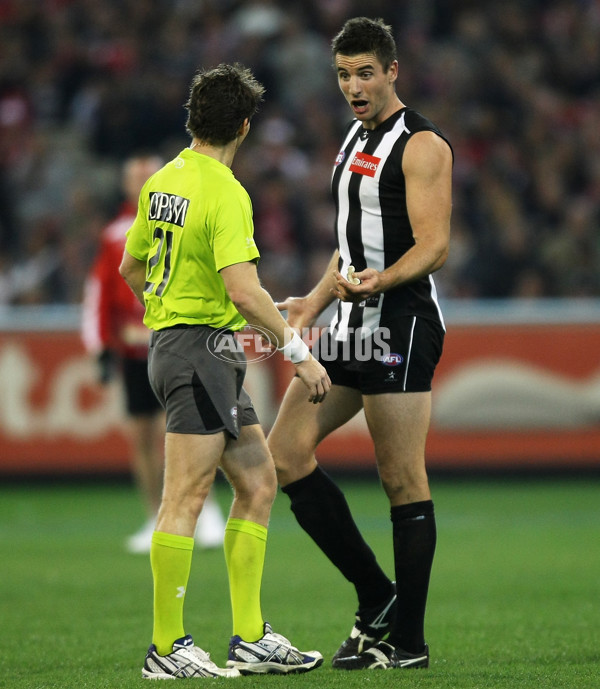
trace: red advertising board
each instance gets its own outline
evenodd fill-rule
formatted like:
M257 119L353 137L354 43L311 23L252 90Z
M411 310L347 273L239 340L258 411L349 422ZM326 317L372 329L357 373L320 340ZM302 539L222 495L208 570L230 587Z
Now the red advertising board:
M596 468L600 458L600 322L556 322L527 324L506 322L501 324L466 323L449 325L443 357L435 376L433 400L434 409L427 449L429 469ZM119 386L100 387L95 384L93 362L85 355L76 329L32 331L6 328L0 332L0 474L127 472L129 450ZM353 469L374 465L373 450L362 413L322 442L317 456L324 466ZM248 366L247 386L266 428L272 421L292 371L292 366L276 355Z
M93 362L86 356L77 333L70 331L42 332L0 332L0 471L7 473L57 472L78 473L127 470L129 453L119 388L115 384L105 388L95 385Z
M600 465L600 324L547 324L543 325L470 325L454 326L448 329L442 360L437 368L433 389L433 416L427 443L427 462L430 469L536 468L592 468ZM363 419L359 417L349 426L336 432L323 442L319 454L320 459L336 464L360 466L367 459L372 460L373 452Z

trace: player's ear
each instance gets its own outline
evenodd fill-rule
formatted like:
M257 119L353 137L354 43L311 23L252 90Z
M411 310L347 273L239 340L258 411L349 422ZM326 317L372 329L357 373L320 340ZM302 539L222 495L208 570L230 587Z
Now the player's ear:
M399 67L398 62L399 61L395 60L390 64L390 66L388 70L388 75L390 83L391 83L395 82L398 76L398 71Z

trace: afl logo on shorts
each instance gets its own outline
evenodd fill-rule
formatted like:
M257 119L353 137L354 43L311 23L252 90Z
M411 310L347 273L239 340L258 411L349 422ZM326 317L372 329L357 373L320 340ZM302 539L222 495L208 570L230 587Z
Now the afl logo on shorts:
M344 150L343 152L343 150L338 153L338 154L335 161L335 165L336 167L340 165L344 160L346 155Z
M392 367L402 364L404 359L402 355L395 353L390 353L382 356L381 361L384 365Z

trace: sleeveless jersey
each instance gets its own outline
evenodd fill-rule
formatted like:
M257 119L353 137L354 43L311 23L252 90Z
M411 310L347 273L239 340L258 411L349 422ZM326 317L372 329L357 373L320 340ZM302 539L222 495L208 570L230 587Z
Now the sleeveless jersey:
M217 328L242 329L246 323L229 297L219 271L229 265L258 260L259 254L253 236L252 208L249 196L228 167L213 158L185 149L148 180L141 191L136 219L128 231L126 249L134 257L147 263L147 280L144 291L146 309L144 323L154 331L179 324L201 324Z
M332 178L332 191L336 209L336 231L339 254L339 272L346 277L348 265L353 265L357 272L369 267L381 271L393 264L415 244L407 211L405 182L402 166L402 158L407 141L416 131L432 131L447 141L438 128L430 121L414 110L404 107L373 130L363 129L361 121L355 120L350 124L340 152L336 160ZM398 317L410 315L435 320L445 329L433 278L429 275L412 282L398 286L358 304L340 301L330 324L337 340L345 340L358 329L363 338L380 327L392 327Z

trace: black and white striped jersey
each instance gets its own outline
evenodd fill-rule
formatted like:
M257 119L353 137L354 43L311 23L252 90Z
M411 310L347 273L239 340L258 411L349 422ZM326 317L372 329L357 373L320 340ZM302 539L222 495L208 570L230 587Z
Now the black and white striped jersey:
M446 140L437 127L415 110L403 107L374 130L363 129L361 121L355 120L350 124L342 147L336 160L332 180L332 191L336 209L336 230L339 253L339 271L346 277L348 265L353 265L357 272L369 267L381 271L398 260L414 243L406 202L405 180L402 168L402 159L405 146L411 135L418 131L431 130ZM445 327L432 276L426 276L414 282L400 286L359 304L340 301L330 324L337 340L346 340L349 332L355 332L359 327L363 337L381 327L391 327L398 317L410 315L435 320Z

